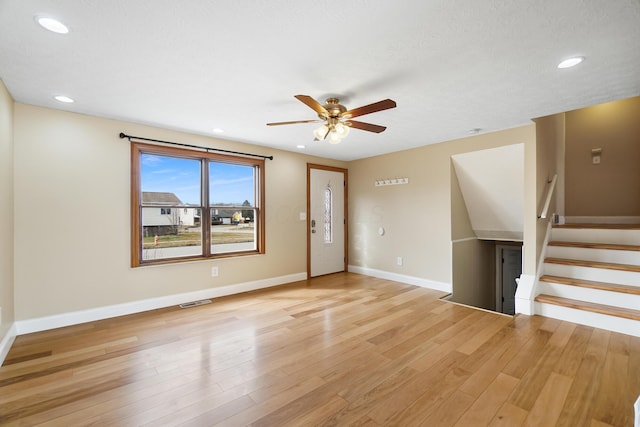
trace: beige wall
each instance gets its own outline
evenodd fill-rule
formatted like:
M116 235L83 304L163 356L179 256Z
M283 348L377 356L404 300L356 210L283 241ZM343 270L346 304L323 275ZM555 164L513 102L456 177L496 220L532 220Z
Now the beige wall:
M453 289L451 301L482 308L489 310L495 310L495 292L496 288L495 275L495 241L487 241L474 239L454 243L452 247L453 277Z
M15 298L16 320L22 320L92 308L306 272L306 223L299 220L299 212L306 211L306 163L310 162L346 167L346 163L172 131L25 105L15 104ZM257 256L130 268L130 211L129 204L130 148L128 140L117 137L120 132L152 138L274 156L274 161L266 160L266 255ZM219 278L212 278L210 272L213 265L219 266Z
M451 164L451 227L452 249L452 293L450 300L456 302L492 310L495 309L494 242L478 240L472 228L468 212L453 164Z
M451 168L451 173L450 177L451 181L451 237L452 241L460 240L464 239L475 238L476 236L473 230L469 214L457 176L454 166L452 161Z
M14 148L13 137L14 102L0 79L0 306L2 310L0 321L0 342L14 322L14 276L13 259L14 227L13 152Z
M558 159L562 154L564 144L565 120L564 113L535 119L536 127L536 208L537 215L541 215L548 193L551 188L551 182L554 175L558 175L555 190L552 196L548 211L547 218L541 218L537 220L536 238L537 244L537 254L536 259L539 261L549 223L554 213L558 213L557 195L563 193L563 176Z
M572 111L566 113L566 189L565 212L567 216L640 216L640 139L640 96ZM602 148L601 164L592 165L591 148Z
M535 126L531 124L523 127L481 135L355 161L349 163L350 193L349 197L350 219L350 264L445 283L452 284L452 254L451 241L453 235L451 205L451 156L455 154L518 143L525 143L525 189L535 189ZM525 213L528 199L531 212L525 220L525 246L528 241L527 232L535 234L535 191L525 191ZM374 181L378 178L409 177L409 185L374 187ZM404 260L404 266L396 266L396 259L400 255ZM379 237L377 230L382 225L387 232ZM529 263L535 272L535 251L532 251L533 261ZM533 158L533 165L527 164Z
M306 163L311 162L349 168L350 264L452 284L452 229L451 155L517 143L525 143L525 176L531 169L531 149L535 153L535 126L531 125L346 163L150 127L19 104L14 105L15 260L15 319L22 320L293 274L306 271L306 223L297 216L306 209ZM267 255L136 268L130 268L129 245L129 142L118 138L119 132L192 144L274 155L276 160L266 162ZM374 187L375 179L405 176L411 180L408 185ZM220 268L220 277L210 278L210 269L214 264ZM403 256L404 266L396 266L396 256ZM383 237L376 232L381 225L387 230ZM528 241L525 220L525 248Z

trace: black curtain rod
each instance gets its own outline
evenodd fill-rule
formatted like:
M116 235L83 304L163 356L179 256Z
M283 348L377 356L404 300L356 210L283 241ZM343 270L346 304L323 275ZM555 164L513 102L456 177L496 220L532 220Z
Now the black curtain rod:
M211 151L227 153L261 158L266 159L273 160L273 156L267 156L249 153L240 152L228 150L199 146L181 143L160 140L147 138L128 135L122 132L118 135L122 139L126 138L130 141L132 139L155 142L160 143L173 145L192 148L204 150L207 152Z

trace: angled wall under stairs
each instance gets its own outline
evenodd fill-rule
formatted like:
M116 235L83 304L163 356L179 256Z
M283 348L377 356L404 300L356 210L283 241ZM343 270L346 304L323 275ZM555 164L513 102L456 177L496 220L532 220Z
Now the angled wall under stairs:
M551 237L546 250L546 255L542 275L536 286L535 313L541 315L596 327L640 337L640 225L575 224L556 226L551 230Z

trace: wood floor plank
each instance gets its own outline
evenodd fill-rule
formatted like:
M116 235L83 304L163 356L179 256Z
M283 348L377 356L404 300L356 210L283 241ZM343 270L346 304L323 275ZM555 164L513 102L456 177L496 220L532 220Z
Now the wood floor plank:
M546 345L552 334L546 330L538 329L532 335L527 343L520 348L517 354L504 369L503 372L511 376L518 378L522 378L532 366L532 361L534 366L535 364L543 353Z
M579 367L592 335L594 328L582 325L576 325L575 329L563 349L563 352L554 367L554 371L564 376L574 377Z
M561 413L557 421L557 426L563 426L588 425L595 410L594 404L600 385L602 374L602 369L606 356L609 341L611 333L608 331L594 329L593 333L575 376Z
M268 289L215 299L212 303L188 309L172 307L17 337L0 372L0 425L82 426L175 425L366 425L370 426L409 425L494 425L627 426L633 423L631 405L640 392L640 338L624 335L539 316L504 316L442 301L442 292L352 273L340 273Z
M391 396L402 394L407 388L411 388L410 384L415 382L419 373L408 367L388 377L383 381L351 402L341 410L333 414L326 418L322 425L347 425L356 422L366 416L370 420L374 421L375 416L371 412L383 407L389 407L391 406L388 400Z
M455 390L448 398L441 401L424 417L419 421L419 425L424 427L435 426L453 426L473 403L475 398L459 390Z
M514 405L507 401L498 411L489 424L490 427L517 427L523 425L528 415L528 411L525 410Z
M521 348L527 341L524 337L518 336L513 328L506 328L495 336L501 338L500 343L488 343L485 349L480 349L462 363L462 367L473 373L469 379L462 384L461 390L478 398L486 389L500 374L506 365L517 355ZM485 356L479 350L484 350ZM482 365L477 365L480 361Z
M544 387L537 397L534 406L529 412L524 424L526 426L550 426L555 425L559 416L572 383L572 379L552 372L547 381Z
M312 426L317 425L325 420L334 414L339 412L350 403L338 396L333 396L328 402L320 404L302 415L297 417L293 417L288 421L280 425L283 426L289 426L293 427L304 426Z
M512 392L519 382L518 378L511 377L500 372L496 378L474 402L471 406L456 423L455 426L459 427L488 425Z
M559 340L553 340L559 333L554 333L547 343L537 359L527 371L510 397L511 403L528 411L531 411L539 396L547 386L550 376L553 375L553 370L557 363L562 353L563 347L553 344ZM568 331L574 330L569 326ZM561 338L564 335L560 330ZM566 341L560 338L561 343Z
M620 425L624 424L626 418L634 412L626 399L617 398L616 395L619 390L627 390L628 374L628 355L617 353L612 351L608 351L603 365L602 378L599 390L595 400L595 409L591 418L612 425Z
M446 357L441 359L430 368L425 370L426 376L420 376L421 390L408 395L404 395L404 402L392 405L385 411L370 412L369 416L375 421L384 425L418 425L427 417L430 412L436 408L445 400L449 398L470 375L470 373L459 368L460 363L468 356L452 350ZM411 384L407 384L407 389L412 390Z

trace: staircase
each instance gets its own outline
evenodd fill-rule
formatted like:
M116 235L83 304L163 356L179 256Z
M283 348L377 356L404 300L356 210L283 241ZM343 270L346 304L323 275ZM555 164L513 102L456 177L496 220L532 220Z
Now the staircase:
M536 287L535 313L541 315L587 325L640 337L640 225L575 224L554 226L551 232L551 238L546 249L543 273Z

